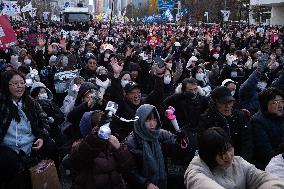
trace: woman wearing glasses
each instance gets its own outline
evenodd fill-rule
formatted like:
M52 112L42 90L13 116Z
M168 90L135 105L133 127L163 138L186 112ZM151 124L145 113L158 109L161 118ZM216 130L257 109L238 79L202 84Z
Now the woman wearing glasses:
M1 166L0 175L0 185L4 182L8 183L10 180L20 172L21 162L22 159L36 156L40 153L42 157L48 157L56 160L56 150L52 142L48 139L48 135L44 128L48 127L46 114L42 110L39 104L32 98L28 94L25 88L25 79L19 72L12 70L3 73L1 80L0 101L0 168Z
M260 96L259 94L260 109L251 119L251 123L253 131L253 138L255 147L254 160L254 164L259 168L264 170L266 166L273 157L280 153L279 148L284 145L284 114L283 110L284 106L284 96L283 92L275 88L268 88L261 92Z

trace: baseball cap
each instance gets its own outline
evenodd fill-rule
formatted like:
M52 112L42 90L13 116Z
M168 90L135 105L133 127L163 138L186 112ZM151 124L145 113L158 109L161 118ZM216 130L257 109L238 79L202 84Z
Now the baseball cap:
M124 91L127 93L136 88L140 88L139 84L132 81L129 82L129 84L128 82L124 88Z
M233 101L235 101L235 98L231 95L231 91L226 87L222 86L218 87L216 87L211 93L211 99L215 102L221 103L225 103Z

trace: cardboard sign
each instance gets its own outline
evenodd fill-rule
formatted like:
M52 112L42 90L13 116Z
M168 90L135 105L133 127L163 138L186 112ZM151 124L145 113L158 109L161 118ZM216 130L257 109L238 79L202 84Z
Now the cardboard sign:
M45 39L46 35L44 34L27 34L24 38L26 43L30 45L34 46L38 45L38 39L43 38L41 39Z
M148 44L151 46L156 47L160 41L160 38L155 36L148 36L147 39Z
M71 82L75 77L79 76L79 71L77 70L74 70L70 71L64 71L56 73L55 72L54 78L54 82L56 93L63 93L67 91Z
M17 40L16 35L7 17L3 15L1 16L0 17L0 50L4 50L8 48L17 44Z

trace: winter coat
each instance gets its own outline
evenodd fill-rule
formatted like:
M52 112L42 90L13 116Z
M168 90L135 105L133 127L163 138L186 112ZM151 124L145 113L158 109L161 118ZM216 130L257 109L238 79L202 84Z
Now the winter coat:
M257 85L260 79L260 75L258 72L254 71L244 83L240 86L240 90L239 91L241 107L250 111L251 115L255 114L258 110L260 105L259 102L258 98Z
M253 143L252 138L251 127L246 118L243 112L236 110L235 109L230 117L225 117L218 112L214 106L214 105L210 104L208 110L201 117L199 124L199 128L202 129L207 129L213 127L220 127L224 129L231 138L235 148L235 154L240 156L247 160L247 161L251 161L251 160L253 153Z
M235 156L232 164L229 168L225 169L219 168L215 168L214 170L210 170L206 164L200 157L196 156L192 161L188 167L184 176L184 181L187 189L234 189L236 188L241 189L266 189L271 188L276 189L280 189L284 187L284 183L280 179L258 169L254 166L246 161L242 158L238 156Z
M126 173L125 178L127 182L127 188L132 189L132 188L141 189L146 189L148 184L150 183L149 179L146 178L141 175L141 172L143 164L143 155L142 150L143 152L143 146L141 142L134 133L133 131L125 140L129 150L134 154L137 165L138 166L134 169L130 170ZM160 144L175 144L176 140L175 139L175 135L174 135L168 131L161 129L160 130L160 135L158 141L159 139Z
M284 154L280 154L276 156L271 159L269 163L265 169L265 171L280 178L284 179Z
M73 183L72 189L123 189L123 185L122 180L121 173L136 166L133 157L125 145L121 145L121 146L118 150L114 150L106 140L101 139L97 136L97 132L90 134L85 138L74 144L71 151L71 158L72 164L77 172L77 175Z
M265 112L258 111L251 119L251 123L253 134L253 138L255 146L255 152L254 157L255 165L261 169L264 169L265 167L274 156L277 155L277 150L280 144L284 142L284 119Z
M47 139L48 135L48 134L45 128L49 128L49 126L47 120L47 116L45 112L42 109L38 102L30 97L25 98L27 99L23 99L24 111L27 117L30 122L32 133L35 137L36 138L42 138L43 140ZM6 134L12 120L12 117L10 113L12 111L10 105L9 107L7 103L8 99L4 99L6 98L0 93L0 143L1 143Z
M89 79L95 79L96 77L96 71L92 71L87 68L83 68L82 70L81 68L80 75L80 76L84 78L86 80L84 81L89 81Z

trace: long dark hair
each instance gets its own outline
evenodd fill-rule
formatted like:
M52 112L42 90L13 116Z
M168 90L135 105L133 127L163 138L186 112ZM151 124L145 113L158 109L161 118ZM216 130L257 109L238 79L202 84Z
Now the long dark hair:
M20 117L16 105L13 103L11 93L10 95L9 84L10 80L16 75L18 75L23 78L24 82L25 81L25 77L19 72L15 70L11 70L4 72L1 77L0 99L0 101L1 110L0 114L2 114L4 110L2 107L5 107L5 109L9 109L9 112L10 116L18 122L20 122ZM22 99L25 104L29 104L30 101L31 103L31 99L28 94L26 90L25 89L24 95L23 93Z
M206 130L200 135L198 139L199 149L199 155L202 160L206 163L208 167L212 170L218 165L216 161L216 157L218 154L221 155L228 151L232 144L228 135L222 128L218 127L213 127Z

